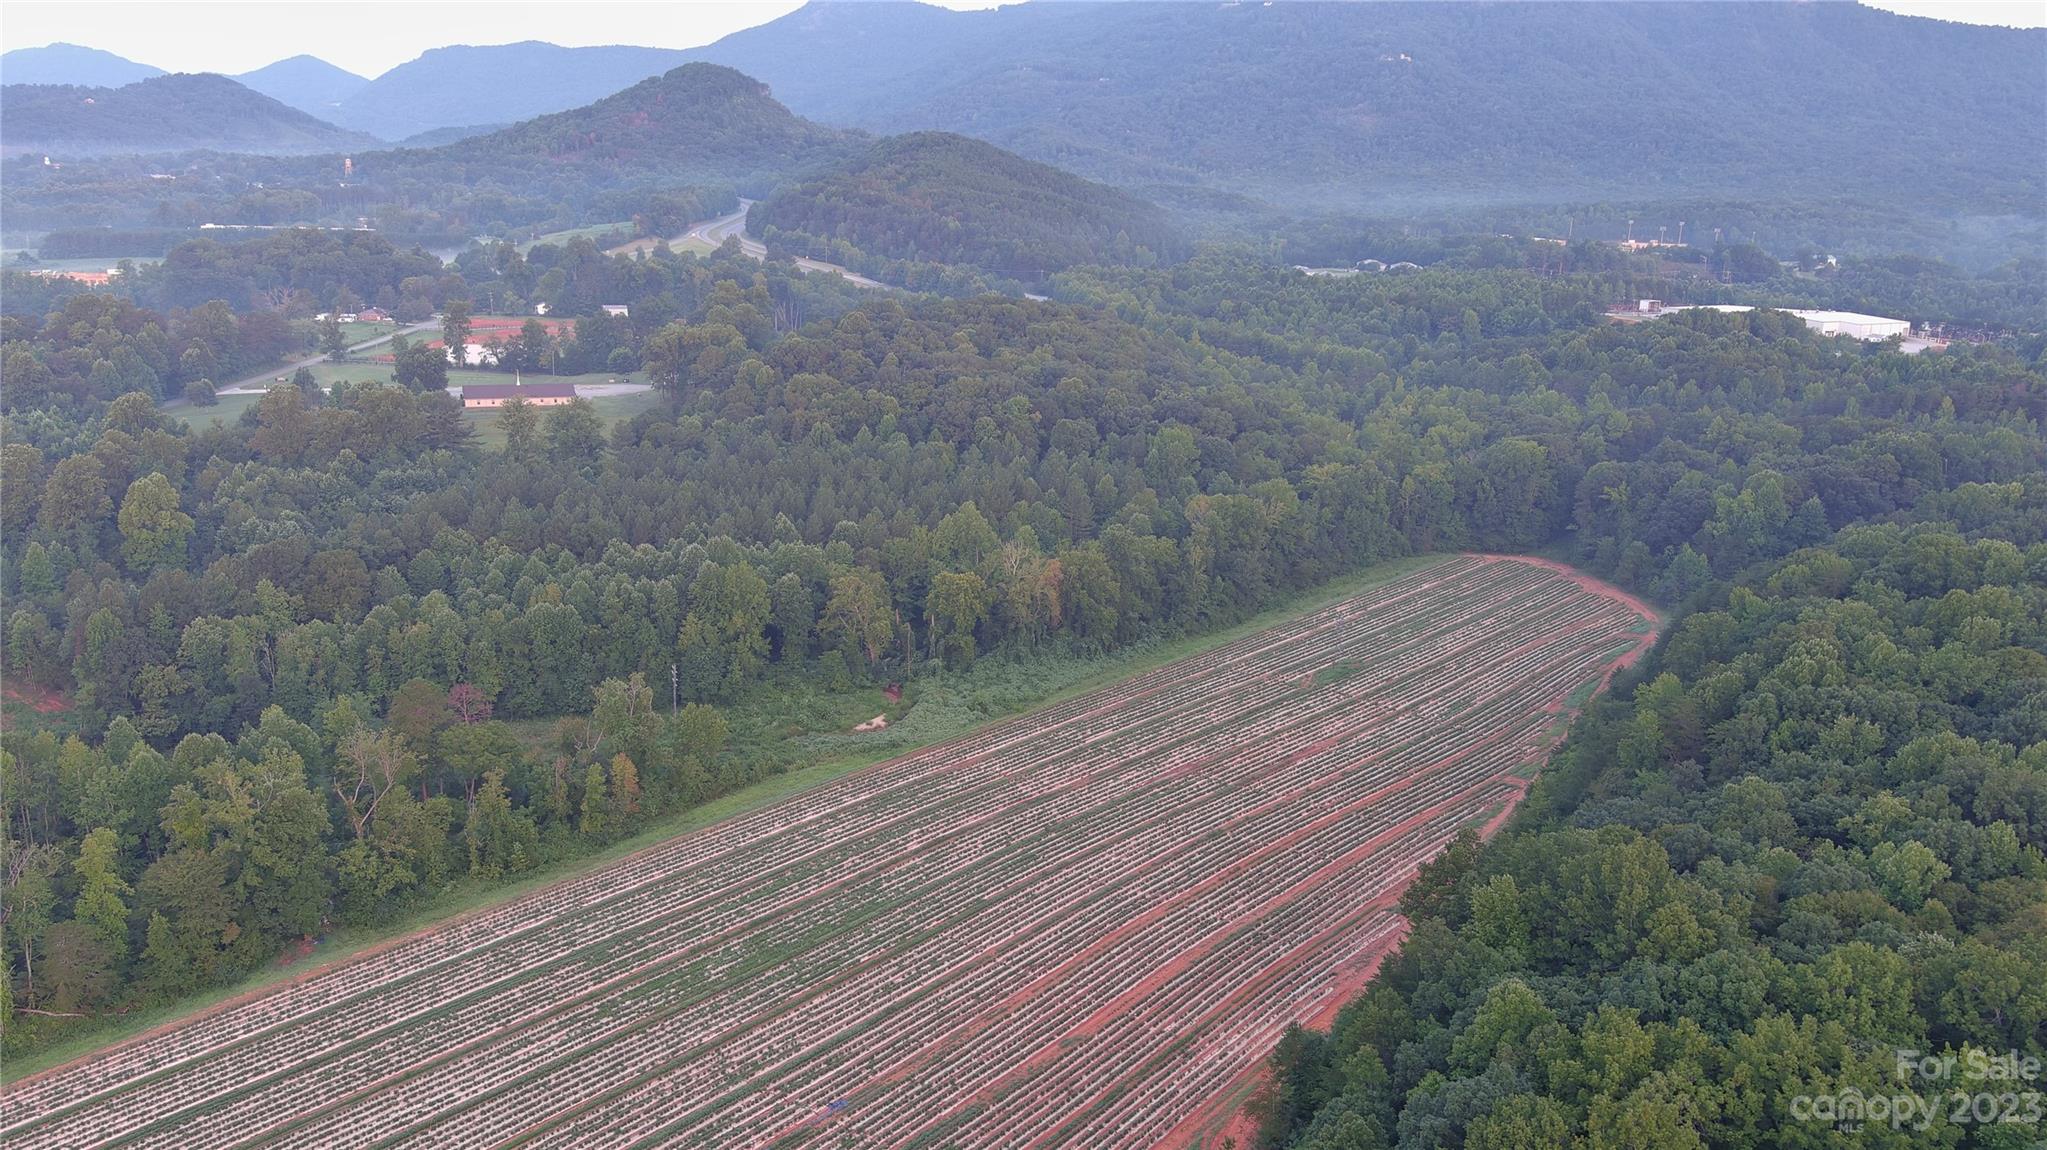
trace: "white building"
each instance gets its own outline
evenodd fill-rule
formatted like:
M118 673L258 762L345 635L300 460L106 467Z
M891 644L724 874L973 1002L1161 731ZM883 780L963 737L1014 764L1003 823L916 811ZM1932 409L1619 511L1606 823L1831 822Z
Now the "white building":
M1909 335L1911 325L1909 321L1849 312L1826 310L1794 310L1790 312L1803 320L1809 328L1824 335L1845 336L1872 342Z
M1813 331L1830 336L1845 336L1872 342L1879 342L1894 336L1909 337L1911 321L1842 311L1803 309L1779 309L1798 317ZM1646 307L1659 301L1639 300L1637 310L1654 316L1689 310L1711 310L1723 312L1748 312L1756 309L1748 305L1693 305Z

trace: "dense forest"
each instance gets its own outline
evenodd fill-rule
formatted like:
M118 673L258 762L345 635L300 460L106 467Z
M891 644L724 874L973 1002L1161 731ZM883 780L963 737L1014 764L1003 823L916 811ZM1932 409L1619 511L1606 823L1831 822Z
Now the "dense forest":
M463 287L477 296L621 292L633 316L579 319L573 343L642 361L671 403L609 430L586 405L501 413L502 450L484 450L447 396L382 386L274 390L237 423L193 428L109 380L7 419L1 478L9 682L64 695L81 738L15 729L6 734L8 970L16 1051L45 1042L70 1020L230 981L333 922L381 921L446 889L574 856L756 776L764 763L726 749L724 710L768 683L902 683L988 661L1113 649L1216 628L1362 564L1420 552L1570 546L1590 569L1689 610L1656 666L1674 677L1600 712L1552 777L1549 819L1611 825L1585 841L1626 859L1663 852L1656 963L1796 923L1795 945L1741 949L1712 1040L1726 1041L1768 1010L1811 1012L1796 990L1836 963L1934 963L1905 1001L1929 1027L1991 1014L2023 1046L2023 962L2039 914L2037 786L2040 598L2047 553L2039 350L1980 345L1919 357L1817 336L1779 314L1703 315L1626 328L1598 320L1627 274L1493 269L1318 280L1216 253L1168 269L1078 268L1055 277L1056 301L880 298L733 252L608 261L582 242L466 261ZM1512 1047L1454 1046L1489 982L1433 990L1442 1017L1386 1034L1386 1075L1367 1074L1357 1026L1294 1044L1272 1137L1344 1123L1327 1099L1352 1099L1389 1139L1434 1102L1550 1091L1568 1124L1590 1096L1513 1077ZM9 320L8 369L92 382L97 347L235 349L255 316L77 295L46 318ZM1561 952L1530 939L1517 977L1571 1035L1600 998L1585 928ZM1658 974L1603 944L1598 956L1636 977L1596 1018L1659 1036ZM1464 978L1420 946L1462 927L1464 879L1440 871L1439 929L1421 908L1412 969ZM1747 702L1793 653L1823 694ZM2003 797L1975 799L1918 766L1967 743L1972 785ZM1722 814L1726 792L1780 812L1765 841ZM1990 965L1960 971L1909 948L1930 936ZM1960 889L1962 861L2006 878L1995 898ZM1589 748L1625 726L1625 772ZM1526 863L1528 899L1572 886ZM1523 919L1561 933L1572 920L1532 900ZM1827 853L1806 839L1868 805ZM540 745L507 723L556 721ZM1561 839L1548 858L1582 860L1590 849ZM674 670L675 712L654 688Z
M184 385L204 380L209 384L272 365L300 343L287 320L277 312L256 311L238 315L220 299L167 315L141 308L121 295L76 291L64 294L57 309L31 323L11 314L0 318L0 369L6 376L5 406L11 411L26 413L85 408L131 393L153 402L182 394Z
M2039 477L1937 488L1957 457L1943 448L1889 477L1927 492L1912 509L1871 508L1788 555L1744 564L1694 590L1675 629L1627 688L1580 720L1508 833L1483 848L1467 841L1427 868L1402 902L1415 930L1369 992L1346 1009L1329 1034L1295 1031L1276 1056L1261 1145L1338 1150L1403 1147L1826 1145L1838 1126L1858 1146L2031 1146L2038 1131L2037 1081L1970 1076L1997 1058L2039 1059L2047 1044L2047 571ZM1586 475L1579 521L1594 565L1609 565L1655 525L1634 503L1656 465L1601 464ZM1904 1050L1957 1058L1946 1071L1923 1072Z
M949 133L923 132L885 139L859 158L825 174L783 188L749 210L748 231L771 246L860 268L869 256L895 261L971 265L1006 279L1035 282L1051 272L1079 263L1151 263L1184 255L1185 242L1173 232L1159 209L1120 191L1021 158L985 143Z
M64 85L7 84L0 88L0 110L7 151L59 152L68 157L114 153L169 152L206 148L263 154L330 152L377 145L374 137L341 129L222 76L211 74L176 74L149 78L118 88L89 88Z

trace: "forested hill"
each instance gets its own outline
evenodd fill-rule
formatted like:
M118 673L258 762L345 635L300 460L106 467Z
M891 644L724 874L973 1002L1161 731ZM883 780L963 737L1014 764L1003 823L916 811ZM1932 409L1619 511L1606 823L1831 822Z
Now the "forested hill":
M54 43L43 46L13 49L0 54L0 84L68 84L101 87L114 87L165 74L162 69L134 61L103 50L66 43Z
M937 128L966 132L1038 160L1124 184L1194 180L1249 191L1276 202L1351 206L1723 195L1855 195L1896 203L2038 213L2044 181L2037 147L2020 147L1988 125L2039 122L2047 107L2047 31L1977 27L1906 17L1850 4L1023 4L982 12L947 12L918 4L812 4L782 19L728 37L694 54L757 75L800 115L887 132Z
M678 50L623 45L572 47L528 41L513 44L457 45L435 48L373 79L345 99L335 115L337 122L396 141L432 129L490 123L509 123L583 105L615 93L638 81L676 68L688 58Z
M844 166L789 187L753 207L748 230L771 243L829 258L849 256L845 248L896 260L972 265L1005 277L1032 280L1074 264L1149 262L1183 247L1158 208L1126 193L1020 157L986 143L950 133L924 132L888 138Z
M689 63L589 105L435 146L350 151L353 172L342 182L338 155L292 157L198 156L177 167L178 180L148 180L150 160L107 160L52 170L23 165L7 173L10 218L51 227L75 227L83 204L116 197L123 221L197 224L219 218L242 223L351 223L367 216L404 245L461 246L477 235L525 235L591 223L631 221L648 234L675 235L690 221L731 211L734 191L760 196L787 178L825 169L859 149L865 137L796 118L756 81L711 63Z
M251 89L319 118L335 120L342 102L365 87L371 81L310 55L300 54L239 75L234 79ZM378 133L382 139L394 138Z
M373 139L330 124L215 74L175 74L151 78L118 88L10 84L0 89L0 148L9 153L40 151L70 155L169 152L199 148L265 154L302 154L341 151L376 145Z
M711 179L736 182L815 169L847 155L856 145L857 135L804 121L773 99L765 85L729 68L699 63L682 66L583 107L541 117L415 155L396 153L402 163L487 160L492 163L543 162L551 167L610 173L625 178L659 175L681 179Z
M352 170L344 184L338 155L256 157L224 154L185 157L173 182L146 178L156 161L117 158L51 169L25 165L9 170L8 211L22 226L75 227L88 204L105 221L140 226L167 219L193 224L221 218L252 224L350 223L365 215L405 242L460 245L479 234L505 236L628 219L671 236L701 208L727 210L734 191L759 198L786 180L825 169L863 148L865 136L804 121L776 102L761 83L719 65L683 65L589 105L428 147L351 149Z

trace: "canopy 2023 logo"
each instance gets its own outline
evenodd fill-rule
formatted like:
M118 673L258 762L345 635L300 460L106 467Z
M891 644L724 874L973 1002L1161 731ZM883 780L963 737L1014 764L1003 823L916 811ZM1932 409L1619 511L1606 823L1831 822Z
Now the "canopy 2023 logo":
M1854 1085L1830 1092L1795 1096L1790 1103L1791 1116L1797 1121L1828 1124L1849 1132L1873 1123L1924 1133L1936 1124L2040 1126L2047 1115L2047 1096L2040 1088L2043 1071L2042 1058L2013 1050L2002 1054L1966 1047L1960 1051L1931 1054L1909 1049L1897 1050L1893 1076L1899 1088L1888 1092L1867 1092Z

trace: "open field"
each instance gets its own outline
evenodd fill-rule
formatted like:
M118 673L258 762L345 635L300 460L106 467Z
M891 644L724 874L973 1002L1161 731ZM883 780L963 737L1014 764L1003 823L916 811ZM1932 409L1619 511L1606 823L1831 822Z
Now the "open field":
M164 414L184 420L195 427L204 427L216 421L230 425L262 400L259 392L219 394L215 406L197 407L178 401L163 405ZM614 394L602 394L586 397L608 428L663 403L663 396L653 389ZM336 381L392 383L392 366L387 362L358 359L341 363L323 362L310 368L320 386L327 389ZM581 388L646 384L644 373L597 372L578 375L535 375L526 382L569 382ZM494 410L466 410L463 417L478 433L481 445L500 449L504 441ZM465 384L502 384L514 381L510 373L450 368L449 391L458 393Z
M834 692L806 680L758 682L719 710L732 729L727 752L764 777L742 789L658 819L636 834L589 855L545 864L509 883L465 878L376 927L335 926L310 949L211 993L122 1015L35 1053L0 1062L0 1084L28 1077L206 1009L352 958L375 946L592 870L664 840L749 811L884 760L964 735L987 725L1200 653L1399 578L1443 559L1432 554L1389 560L1302 592L1240 623L1212 632L1136 644L1111 652L1084 656L1061 650L980 658L964 672L940 670L906 683L903 703L892 705L872 683ZM74 712L45 713L16 698L19 682L9 679L6 718L11 728L54 731L60 738L75 732ZM553 747L555 717L507 724L529 748ZM914 713L881 732L851 733L851 726L883 709L896 716L914 703Z
M1513 773L1544 752L1556 710L1648 640L1635 607L1540 564L1465 558L1434 565L1368 593L1130 680L848 776L548 888L17 1085L0 1098L0 1135L10 1147L75 1145L905 1145L1152 1145L1259 1060L1286 1021L1314 1016L1355 977L1350 961L1400 929L1391 903L1415 869L1465 823L1482 819L1519 793Z
M517 244L516 249L523 255L536 246L543 244L561 245L577 238L589 238L601 248L624 241L632 236L634 225L630 220L587 225L544 234Z
M405 326L392 322L379 323L358 321L339 324L347 345L352 346L376 338L389 335Z
M691 232L671 237L640 237L627 240L605 250L607 255L633 255L637 253L650 253L664 241L676 253L690 252L705 256L716 251L718 246Z

